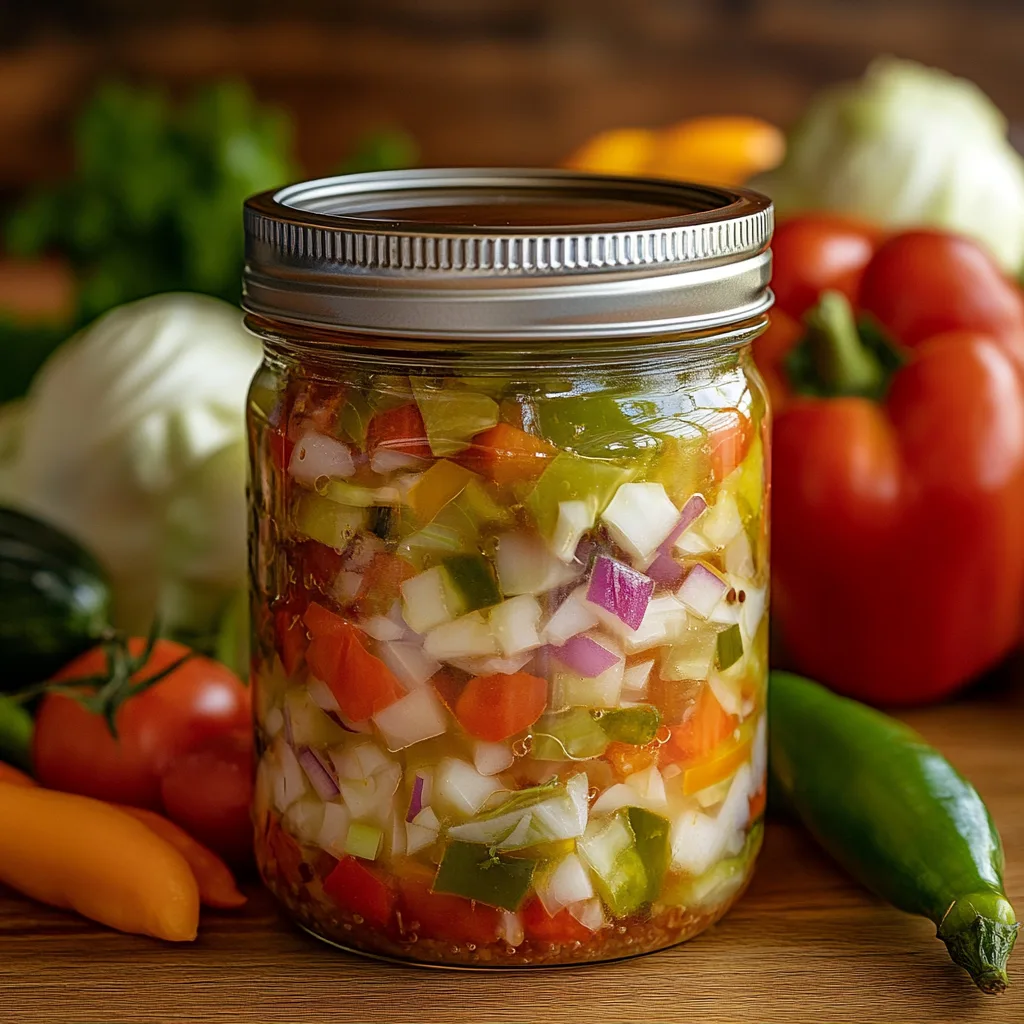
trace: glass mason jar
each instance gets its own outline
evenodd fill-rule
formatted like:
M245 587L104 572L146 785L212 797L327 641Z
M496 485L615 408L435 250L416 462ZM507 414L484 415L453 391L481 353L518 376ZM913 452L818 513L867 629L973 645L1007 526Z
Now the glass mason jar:
M766 745L768 429L765 393L750 356L750 343L767 322L771 206L756 193L555 172L417 171L328 179L258 196L247 203L246 322L265 342L265 359L250 392L253 673L257 744L256 851L264 881L302 927L343 949L423 964L493 967L593 962L648 952L689 939L722 916L750 878L762 833Z

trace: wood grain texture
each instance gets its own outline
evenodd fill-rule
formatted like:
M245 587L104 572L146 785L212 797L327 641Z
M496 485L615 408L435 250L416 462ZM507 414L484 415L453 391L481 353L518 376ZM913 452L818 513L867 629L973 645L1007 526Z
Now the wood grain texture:
M9 1024L166 1024L173 1022L316 1024L473 1022L477 1024L532 1024L699 1021L703 1024L851 1024L963 1022L1007 1024L1024 1022L1024 954L1010 962L1019 983L1002 998L983 997L951 963L928 922L897 913L851 885L790 823L772 822L757 875L748 894L720 925L686 946L644 958L600 967L506 973L461 973L389 966L333 952L286 925L265 892L254 890L249 908L241 914L207 913L197 944L173 947L100 929L78 918L31 904L8 892L0 892L0 1023ZM978 784L1002 832L1007 849L1009 896L1024 911L1024 688L1006 684L953 705L906 716Z

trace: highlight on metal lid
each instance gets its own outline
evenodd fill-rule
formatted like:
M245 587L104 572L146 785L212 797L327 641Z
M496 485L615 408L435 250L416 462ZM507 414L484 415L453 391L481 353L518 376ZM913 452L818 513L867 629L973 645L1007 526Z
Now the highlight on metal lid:
M251 197L245 207L246 260L243 304L250 314L350 332L441 339L587 338L679 333L735 324L763 314L772 302L768 287L773 210L769 199L750 190L549 170L447 169L359 174L305 182Z

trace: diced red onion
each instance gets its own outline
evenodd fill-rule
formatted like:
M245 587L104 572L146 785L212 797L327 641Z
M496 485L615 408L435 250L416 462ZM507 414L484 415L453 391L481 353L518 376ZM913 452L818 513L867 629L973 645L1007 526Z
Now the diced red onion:
M610 613L634 630L640 626L655 586L654 580L628 566L605 555L599 555L594 564L587 593L587 600Z
M708 509L707 502L701 494L695 494L688 499L681 511L679 520L667 538L658 548L659 553L669 555L680 535Z
M406 822L412 822L420 813L423 808L423 797L425 780L423 775L417 774L415 777L409 806L406 817Z
M343 729L348 732L356 734L372 731L368 728L358 729L353 725L347 722L343 716L337 711L326 712L330 718Z
M647 567L646 574L658 584L671 587L679 583L685 572L684 567L667 554L659 551L651 565Z
M298 760L311 784L321 800L328 801L338 796L340 791L337 783L329 768L316 752L309 748L303 748L297 753Z
M585 635L572 636L563 646L553 648L552 652L560 662L584 678L596 678L616 664L620 659L616 654L604 647L592 638Z
M701 562L697 562L688 573L677 594L678 599L689 609L703 618L708 618L716 606L728 590L728 583Z

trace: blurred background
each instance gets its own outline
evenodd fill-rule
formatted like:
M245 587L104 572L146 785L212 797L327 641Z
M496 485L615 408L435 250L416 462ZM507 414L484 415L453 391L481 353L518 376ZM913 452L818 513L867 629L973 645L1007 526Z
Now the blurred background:
M281 105L294 121L298 160L307 173L330 172L364 134L388 124L410 132L425 164L553 164L597 130L625 124L660 125L694 114L743 112L787 126L820 86L859 75L874 55L893 52L974 80L1017 125L1024 120L1024 94L1020 74L1024 5L1018 0L294 0L287 4L258 0L44 0L28 4L6 1L0 9L0 185L9 192L53 175L70 161L68 126L94 82L112 76L164 84L180 95L202 81L228 76L247 80L260 100Z

